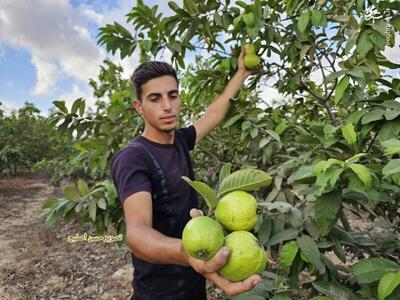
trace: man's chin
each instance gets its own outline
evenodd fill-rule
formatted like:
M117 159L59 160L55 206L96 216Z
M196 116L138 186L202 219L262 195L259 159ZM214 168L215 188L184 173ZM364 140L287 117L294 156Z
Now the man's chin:
M167 127L161 128L160 127L161 131L166 132L170 132L175 130L176 129L176 125L171 126Z

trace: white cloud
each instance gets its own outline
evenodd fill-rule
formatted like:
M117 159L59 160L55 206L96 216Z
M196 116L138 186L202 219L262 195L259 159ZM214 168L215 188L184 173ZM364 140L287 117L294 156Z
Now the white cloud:
M52 91L59 76L58 65L46 59L43 59L37 56L33 56L31 61L36 68L37 81L32 91L32 94L37 95L45 95Z
M15 105L9 102L2 99L0 99L0 104L1 102L0 108L4 113L6 115L12 115L10 114L14 111L16 111L20 108Z
M0 61L5 58L5 51L4 47L0 42Z
M52 0L20 1L2 0L0 15L0 41L13 47L27 50L31 55L31 60L36 69L36 83L31 92L36 95L52 95L56 89L57 81L63 76L69 76L76 80L85 81L97 75L98 71L98 66L102 59L100 51L95 42L91 39L87 27L90 20L70 4L68 0Z
M280 94L278 90L276 88L269 86L263 86L265 87L261 87L261 92L260 97L263 101L262 105L260 105L260 108L264 108L270 106L274 106L274 105L283 103L284 98L282 94Z

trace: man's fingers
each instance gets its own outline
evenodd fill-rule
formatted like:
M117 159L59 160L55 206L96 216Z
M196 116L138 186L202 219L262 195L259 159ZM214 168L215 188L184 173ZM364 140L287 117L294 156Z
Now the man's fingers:
M223 266L224 266L228 258L230 249L226 247L222 247L214 256L213 258L205 263L206 272L209 273L215 272L221 268Z
M250 287L250 289L260 282L261 280L261 276L257 274L251 276L250 277L243 281L242 282L246 287Z
M217 273L211 273L206 275L206 277L224 291L227 295L232 296L251 290L255 285L261 281L261 277L258 275L253 275L246 279L246 280L239 282L231 282L223 277Z
M255 285L261 281L261 277L258 275L253 275L251 276L245 280L240 282L230 283L229 290L226 292L230 295L234 295L248 291L252 289Z
M243 59L245 54L245 52L244 47L242 47L239 55L240 56L238 57Z
M201 210L195 209L194 208L190 210L190 215L192 218L200 216L203 216L203 212Z

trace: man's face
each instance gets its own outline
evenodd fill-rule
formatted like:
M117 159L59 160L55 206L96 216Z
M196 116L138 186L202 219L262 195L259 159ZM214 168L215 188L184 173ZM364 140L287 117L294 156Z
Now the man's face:
M177 121L179 117L181 99L178 90L177 83L174 77L167 75L149 80L146 84L142 85L142 102L135 101L135 109L143 115L147 126L149 126L153 129L166 132L173 131L176 127Z

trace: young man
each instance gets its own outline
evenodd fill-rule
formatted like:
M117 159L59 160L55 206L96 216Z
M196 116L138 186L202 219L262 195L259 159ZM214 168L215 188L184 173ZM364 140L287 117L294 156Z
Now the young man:
M132 81L136 90L137 99L132 102L134 109L144 118L145 126L143 134L132 141L112 158L112 174L124 211L127 241L132 253L134 272L133 287L134 291L133 300L177 300L181 299L206 300L205 279L210 280L230 296L250 290L261 280L260 275L254 275L241 282L229 282L216 272L224 265L229 254L229 249L224 247L209 261L205 262L191 257L185 252L180 238L185 225L191 218L200 215L197 193L182 180L180 176L187 176L193 180L194 176L189 151L213 129L222 122L230 106L229 99L236 95L244 81L252 73L244 67L243 60L244 52L242 48L238 61L238 69L221 94L212 103L201 118L190 127L175 129L179 116L181 101L178 90L178 80L174 69L168 64L154 61L142 64L135 71L132 77Z

